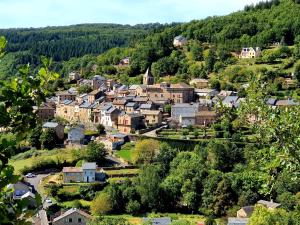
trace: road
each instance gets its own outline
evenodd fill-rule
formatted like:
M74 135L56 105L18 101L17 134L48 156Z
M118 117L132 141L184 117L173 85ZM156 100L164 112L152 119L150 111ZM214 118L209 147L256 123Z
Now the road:
M42 198L43 206L44 209L48 208L51 204L50 202L50 204L46 202L45 201L47 197L48 196L45 196L40 192L39 187L40 182L41 184L42 179L43 179L50 175L50 173L48 174L39 174L35 176L37 177L31 178L25 178L26 181L30 183L30 184L34 186L35 190L40 194Z
M159 127L151 131L147 132L141 135L144 135L142 136L153 137L157 137L156 131L161 129L169 127L167 126L169 125L166 125Z

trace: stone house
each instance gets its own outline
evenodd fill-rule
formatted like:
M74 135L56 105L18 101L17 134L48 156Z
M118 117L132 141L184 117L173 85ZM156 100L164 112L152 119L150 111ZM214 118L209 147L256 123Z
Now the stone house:
M161 84L152 85L148 85L147 88L148 97L151 101L155 102L160 101L168 101L168 100L174 103L185 103L192 102L194 99L194 88L184 83L172 84L165 83L161 83Z
M173 46L176 47L182 47L187 44L187 39L181 35L177 36L176 36L173 41Z
M79 73L77 72L73 72L69 73L69 81L76 81L80 79L81 77Z
M115 100L114 98L113 105L114 107L120 110L125 110L125 105L126 105L128 101L124 98L116 98Z
M144 117L145 124L148 126L151 125L160 125L162 123L163 119L163 115L161 111L159 110L143 110L141 113Z
M218 114L214 111L204 110L206 111L200 111L196 113L196 120L195 124L198 125L207 126L211 125L211 124L216 122L218 117Z
M195 95L200 99L210 99L216 96L219 92L217 90L213 89L204 88L202 89L195 89Z
M100 124L101 124L106 127L113 127L117 124L118 120L118 116L120 112L120 110L111 105L104 105L104 106L100 108Z
M52 225L85 225L89 222L88 221L92 219L92 217L88 214L81 210L75 208L71 208L73 209L70 209L58 217L54 218L52 222Z
M102 94L102 91L98 89L97 89L95 90L94 90L88 94L88 102L93 103L97 100L96 99L100 98Z
M209 83L207 79L204 79L196 78L192 80L191 80L189 84L193 87L201 89L206 88L208 88Z
M133 114L126 114L124 113L120 115L119 114L117 128L121 133L130 133L143 127L144 127L144 125L143 121L144 117L140 114L136 114L132 113Z
M42 127L44 131L48 129L52 129L55 130L56 134L57 137L61 140L65 139L64 138L64 126L58 123L54 122L47 122L45 123L44 123Z
M128 102L125 106L125 112L129 114L135 112L139 105L137 104L139 103L134 102Z
M84 182L88 183L100 181L104 181L105 179L105 174L103 170L98 171L97 164L95 163L86 162L81 166L83 167L64 167L62 173L63 171L63 179L64 183L68 183L77 182L77 183Z
M250 218L254 210L254 207L252 206L246 206L244 207L243 207L239 210L237 212L237 218Z
M38 118L39 119L43 121L47 121L54 118L55 112L55 108L51 105L46 103L45 102L42 106L38 107L35 108L35 111Z
M65 101L66 100L75 101L77 94L78 93L68 90L66 91L61 91L56 93L58 104L59 104Z
M84 130L83 128L78 126L78 127L71 128L68 133L68 138L67 140L69 144L76 145L83 144L85 137Z

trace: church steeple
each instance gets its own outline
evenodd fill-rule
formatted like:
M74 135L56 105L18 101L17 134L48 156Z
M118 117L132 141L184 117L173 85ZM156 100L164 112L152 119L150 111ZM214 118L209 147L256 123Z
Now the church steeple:
M150 69L149 67L143 77L143 84L146 85L153 85L154 83L154 78L150 70Z

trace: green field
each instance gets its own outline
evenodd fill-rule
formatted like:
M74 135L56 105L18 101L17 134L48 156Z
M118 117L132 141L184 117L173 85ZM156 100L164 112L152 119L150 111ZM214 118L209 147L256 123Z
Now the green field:
M17 174L20 174L21 170L25 167L30 167L34 162L38 162L42 160L51 160L49 159L56 160L61 160L72 161L72 157L73 157L72 153L72 149L56 149L52 150L34 150L36 151L31 150L27 152L23 153L21 153L15 156L10 160L9 164L13 166Z
M121 158L127 161L128 162L132 162L132 153L135 147L135 143L134 142L130 142L125 144L121 147L121 150L119 150L116 152L116 156Z

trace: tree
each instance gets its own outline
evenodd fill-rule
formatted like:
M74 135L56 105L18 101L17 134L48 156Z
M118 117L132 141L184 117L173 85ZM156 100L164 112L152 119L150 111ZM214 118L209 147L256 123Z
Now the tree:
M56 147L57 141L58 137L57 139L56 131L53 129L48 129L44 131L43 132L40 137L40 142L43 148L51 150L52 149Z
M105 158L107 155L108 154L106 149L105 148L104 144L101 143L99 144L93 141L87 145L87 146L84 153L83 152L82 159L83 159L89 162L96 162L101 163L105 162Z
M298 81L299 84L300 82L300 63L298 63L298 65L297 63L294 71L294 75Z
M1 223L10 225L17 224L26 224L26 219L33 215L29 212L27 213L21 218L22 211L27 206L13 201L10 190L6 189L8 184L15 183L19 180L18 176L14 175L14 170L12 166L8 164L9 158L13 155L17 145L22 141L26 139L28 134L36 125L36 116L33 107L35 105L39 106L44 99L45 101L45 95L49 93L47 89L49 82L50 82L58 78L58 75L51 72L48 69L51 64L51 61L43 57L42 60L43 65L35 76L29 76L29 66L20 67L19 76L11 80L0 80L0 127L4 127L7 131L15 134L16 138L15 140L9 140L0 133L0 181L0 219ZM7 43L4 37L0 37L0 57L4 55L4 49Z
M97 218L93 220L88 222L88 225L130 225L130 223L125 219L118 216L118 218L113 218L103 217Z
M206 57L205 58L205 64L206 68L209 73L213 71L215 63L216 63L216 54L214 49L210 48Z
M284 224L290 224L289 221L290 221L289 216L287 212L281 209L268 210L266 207L260 206L256 206L254 211L250 218L249 223L249 225L265 225Z
M39 124L31 131L28 140L29 138L29 142L31 146L36 148L39 149L41 148L41 143L40 138L42 134L42 128L40 124Z
M140 211L141 207L140 203L136 200L130 200L126 206L126 212L130 214L134 215L138 213Z
M203 49L200 42L196 41L193 41L190 46L190 51L192 55L193 60L198 61L204 60L203 59Z
M83 85L79 87L78 86L77 90L79 94L89 93L93 90L91 86L87 85Z
M152 209L157 209L159 208L160 196L160 188L161 178L160 174L161 172L158 167L159 166L151 165L146 165L142 170L139 176L138 181L137 189L141 197L141 203L147 208L151 210Z
M100 134L104 134L105 132L105 128L102 124L98 124L97 127L98 133Z
M95 197L93 201L92 201L90 206L92 214L95 216L104 215L108 213L112 210L111 202L108 194L104 192L102 192L97 196Z
M159 150L160 143L158 141L151 139L144 139L146 140L141 140L136 143L134 152L133 153L133 160L135 163L148 164L149 164L154 161L156 155L158 154Z

